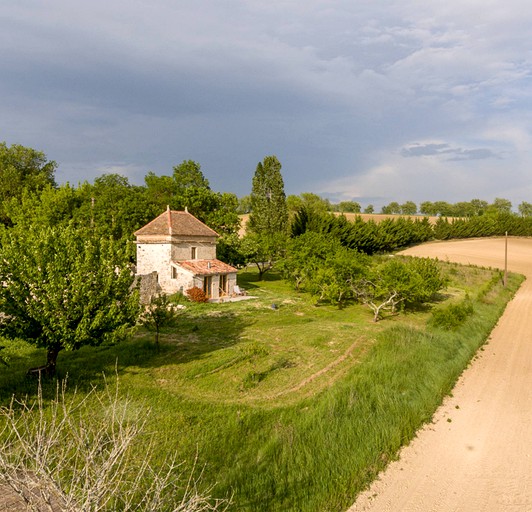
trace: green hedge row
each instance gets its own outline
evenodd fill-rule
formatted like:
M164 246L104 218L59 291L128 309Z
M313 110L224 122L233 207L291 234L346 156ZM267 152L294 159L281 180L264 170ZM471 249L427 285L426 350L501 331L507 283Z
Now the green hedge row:
M377 224L373 221L364 221L361 217L357 216L354 221L348 221L345 216L335 216L331 214L316 214L304 208L298 212L292 224L292 236L296 237L308 231L324 234L328 234L339 240L346 247L368 254L391 252L400 248L425 242L434 238L433 228L426 217L415 219L406 218L388 219Z
M345 216L335 216L331 214L317 214L303 207L295 217L292 224L292 236L296 237L308 231L331 235L339 240L345 246L367 254L386 253L431 240L442 240L481 237L502 236L506 234L513 236L532 236L532 217L523 217L509 213L502 213L476 216L462 219L456 219L440 218L433 226L427 217L411 218L403 217L387 219L379 223L370 220L365 222L360 216L355 217L355 221L348 221Z

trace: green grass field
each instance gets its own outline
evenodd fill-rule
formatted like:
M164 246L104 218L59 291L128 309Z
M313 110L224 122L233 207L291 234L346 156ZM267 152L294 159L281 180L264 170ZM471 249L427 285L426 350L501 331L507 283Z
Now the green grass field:
M357 304L341 309L329 306L316 306L309 295L296 293L274 273L267 275L264 282L257 282L253 270L239 273L239 282L256 300L219 304L188 304L176 328L162 332L160 352L155 351L152 333L140 329L125 343L107 347L87 347L77 352L61 353L57 362L61 378L68 374L69 388L82 390L102 386L102 373L113 379L116 372L121 392L132 399L134 415L148 415L148 430L156 436L154 464L171 454L191 465L197 456L196 469L205 488L214 485L215 497L232 497L232 510L261 511L344 511L361 491L430 417L484 341L523 278L511 275L508 287L503 289L498 271L441 263L450 283L437 302L418 311L388 317L375 324L370 310ZM44 351L5 341L11 366L0 368L0 392L3 403L13 394L34 396L37 384L24 376L27 368L43 362ZM431 325L432 309L441 309L462 302L468 296L474 311L450 330ZM55 382L45 383L45 393L53 393ZM138 455L143 457L143 446L139 444Z

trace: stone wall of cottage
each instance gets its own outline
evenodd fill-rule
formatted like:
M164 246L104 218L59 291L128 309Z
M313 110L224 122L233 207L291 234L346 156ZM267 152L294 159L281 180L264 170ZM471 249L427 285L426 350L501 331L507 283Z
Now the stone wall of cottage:
M168 278L170 277L171 245L167 243L155 243L145 244L139 243L137 246L137 274L147 274L156 271L160 276L166 273Z
M156 281L159 291L167 294L182 293L195 286L203 289L204 281L202 276L193 277L191 273L178 268L172 273L172 262L184 261L194 259L202 259L207 260L216 258L216 241L203 238L187 237L187 241L172 239L158 241L151 239L149 243L137 242L137 275L143 275L156 273ZM210 294L211 298L216 299L222 295L220 291L220 275L212 275L211 280L211 287ZM227 294L232 295L236 283L236 274L228 274L227 279ZM151 291L143 295L147 298L143 300L149 300ZM153 285L153 276L149 282Z
M194 259L216 259L216 243L211 242L207 242L204 240L192 240L190 241L172 242L172 261L182 261Z

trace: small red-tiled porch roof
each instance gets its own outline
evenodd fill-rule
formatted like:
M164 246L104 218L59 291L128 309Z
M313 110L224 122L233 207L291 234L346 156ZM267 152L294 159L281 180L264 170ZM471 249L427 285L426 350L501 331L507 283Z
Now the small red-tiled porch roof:
M182 236L219 237L217 233L195 217L186 211L175 211L169 209L135 232L135 236L152 236L157 235L162 236L166 235L175 236Z
M223 274L236 273L237 269L217 259L203 260L200 259L196 260L189 260L176 262L172 262L177 266L179 266L192 273L195 275L204 275Z

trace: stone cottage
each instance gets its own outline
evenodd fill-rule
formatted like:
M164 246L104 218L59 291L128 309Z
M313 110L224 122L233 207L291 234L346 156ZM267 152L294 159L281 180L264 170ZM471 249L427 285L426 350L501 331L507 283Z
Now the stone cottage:
M135 232L137 249L137 275L148 281L156 281L155 288L160 292L171 294L178 292L183 293L195 286L203 289L209 299L219 299L233 294L236 283L236 269L216 258L216 246L219 235L213 230L186 211L173 211L169 209Z

